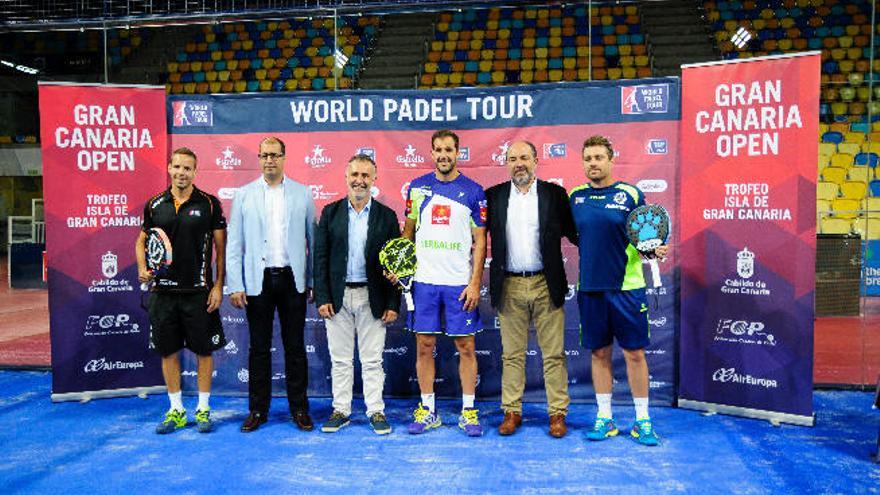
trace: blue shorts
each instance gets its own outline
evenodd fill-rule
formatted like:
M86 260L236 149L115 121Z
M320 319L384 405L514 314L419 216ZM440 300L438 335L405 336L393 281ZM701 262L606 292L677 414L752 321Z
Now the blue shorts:
M421 334L445 334L452 337L472 336L481 330L478 308L468 312L462 309L464 302L457 300L466 286L437 285L413 281L412 292L415 310L409 313L409 327L413 332Z
M578 292L578 302L581 326L581 346L593 350L610 346L615 338L622 349L632 350L646 348L650 342L650 331L648 319L647 300L644 288L624 291L614 291Z

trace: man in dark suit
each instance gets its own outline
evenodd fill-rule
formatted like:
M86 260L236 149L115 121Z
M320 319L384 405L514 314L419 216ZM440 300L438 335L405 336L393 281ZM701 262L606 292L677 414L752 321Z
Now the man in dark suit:
M333 412L321 430L325 432L335 432L350 423L353 379L353 358L356 338L362 369L363 393L371 426L377 434L390 434L391 428L385 417L382 395L384 382L383 360L386 326L397 318L399 307L399 292L384 276L379 260L379 252L387 241L400 236L399 222L393 210L371 198L371 190L376 177L376 164L368 155L355 155L346 167L347 197L327 205L322 212L316 235L314 263L314 282L315 302L321 317L325 319L331 365Z
M568 377L564 346L564 315L563 306L568 289L561 250L561 237L565 236L574 244L578 241L566 191L558 185L536 179L535 172L538 161L534 145L526 141L517 141L510 146L507 153L507 165L511 180L491 187L486 192L488 204L488 230L491 238L490 291L492 305L498 310L503 348L502 405L505 415L499 430L500 435L512 435L522 422L522 399L525 383L525 357L530 322L534 323L543 358L543 368L550 420L550 435L561 439L567 432L565 418L570 400L567 390Z

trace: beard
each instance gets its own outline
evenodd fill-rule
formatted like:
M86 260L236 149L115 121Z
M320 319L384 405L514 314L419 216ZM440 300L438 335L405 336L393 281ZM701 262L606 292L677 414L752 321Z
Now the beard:
M530 184L534 178L534 174L525 171L515 173L512 179L515 185L522 187Z

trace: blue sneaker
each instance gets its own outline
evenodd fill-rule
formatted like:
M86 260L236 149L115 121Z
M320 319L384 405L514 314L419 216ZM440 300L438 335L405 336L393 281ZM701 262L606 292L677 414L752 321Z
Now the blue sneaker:
M383 412L377 412L370 416L370 422L371 426L376 434L380 435L391 434L392 429L385 416Z
M597 417L592 430L586 433L586 438L591 441L600 441L618 435L619 431L616 426L612 418Z
M213 431L214 427L214 423L210 418L210 409L205 410L197 410L195 415L197 427L197 431L200 433L207 433Z
M185 410L182 411L174 409L170 409L166 414L164 420L156 428L156 434L166 434L171 433L187 425L187 419Z
M639 442L640 444L648 446L655 446L659 445L659 438L653 428L650 418L637 420L632 428L630 432L631 436Z
M411 434L420 434L432 429L439 427L442 423L438 415L426 408L420 403L413 413L413 421L409 426L407 431Z
M326 423L322 426L321 431L327 433L333 433L350 424L350 417L342 413L334 410Z
M478 414L478 410L475 408L467 408L462 410L462 412L460 416L458 425L460 429L464 430L468 437L475 437L482 436L483 432L483 429L479 421Z

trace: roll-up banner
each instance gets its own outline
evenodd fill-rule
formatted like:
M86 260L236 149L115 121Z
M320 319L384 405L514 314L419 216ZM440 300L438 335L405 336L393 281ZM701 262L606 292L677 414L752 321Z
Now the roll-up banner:
M286 141L286 174L311 188L318 209L347 195L343 169L356 152L372 155L379 166L373 197L393 208L402 221L408 181L434 170L430 152L430 135L438 129L452 129L461 136L459 170L485 187L510 180L505 164L506 149L513 140L524 139L535 144L539 160L537 176L570 189L585 182L581 159L581 144L590 135L604 134L614 141L616 178L638 185L646 194L648 202L664 204L674 216L679 109L679 81L675 77L649 80L422 91L381 91L171 96L168 103L168 124L172 147L187 146L200 157L196 186L218 196L228 214L236 188L260 177L257 145L270 134ZM670 405L675 397L676 311L675 253L661 269L662 286L648 289L656 298L650 312L652 343L648 350L653 402ZM221 308L228 345L216 353L215 392L246 394L248 335L245 314L226 303ZM566 306L565 352L568 358L571 397L575 400L592 400L589 352L579 344L579 319L575 301L578 263L576 247L563 242L569 288ZM476 338L479 373L478 396L493 400L501 394L501 347L498 320L488 301L488 268L485 272L480 308L484 329ZM402 318L388 330L385 350L386 396L418 395L413 335L402 328ZM310 306L305 334L310 370L310 394L330 395L330 364L323 321ZM451 339L439 338L436 393L450 397L459 395L458 360ZM526 400L544 400L542 367L539 348L532 336L527 353ZM277 339L273 346L274 393L284 393L282 344ZM624 359L616 355L617 396L628 401ZM184 354L185 387L195 389L195 360Z
M140 230L143 208L149 197L166 186L166 128L164 87L124 86L40 83L39 90L46 226L52 374L52 400L82 400L94 397L140 394L164 390L159 358L148 350L149 325L138 283L134 244Z
M805 425L813 425L812 391L815 269L816 175L820 71L820 52L797 54L682 66L681 177L680 201L681 337L679 406Z

